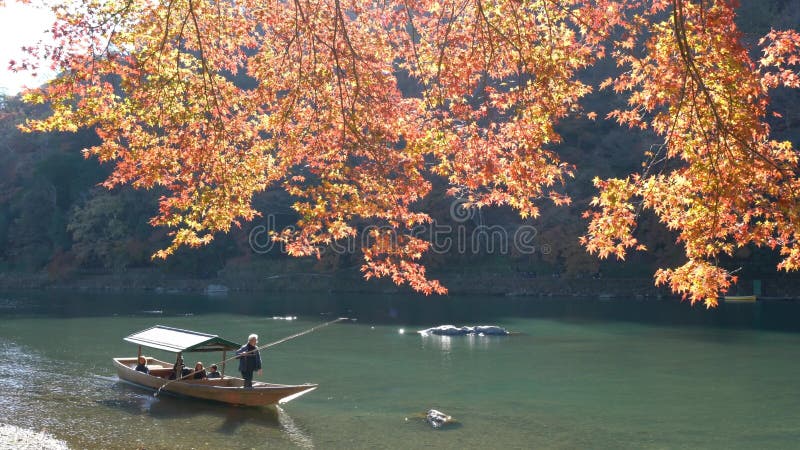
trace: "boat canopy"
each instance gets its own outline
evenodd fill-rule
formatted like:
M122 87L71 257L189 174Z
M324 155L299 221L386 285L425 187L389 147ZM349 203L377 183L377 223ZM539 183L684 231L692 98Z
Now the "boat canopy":
M241 347L238 344L215 335L188 330L169 327L160 325L155 326L133 334L125 338L125 341L144 346L176 353L181 352L203 352L235 350Z

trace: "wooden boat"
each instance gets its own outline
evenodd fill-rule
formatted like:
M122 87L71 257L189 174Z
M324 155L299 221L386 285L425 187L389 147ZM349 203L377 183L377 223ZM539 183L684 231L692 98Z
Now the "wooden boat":
M749 303L757 301L757 296L753 295L749 296L724 296L725 303Z
M139 356L133 357L112 358L120 380L138 386L153 390L157 390L163 387L162 392L180 396L184 396L232 404L253 406L270 405L287 402L317 388L316 384L287 385L275 384L253 381L253 388L244 388L243 378L225 376L225 364L223 363L221 373L223 378L215 379L193 379L169 380L173 373L173 364L146 355L146 365L151 373L147 374L135 370ZM138 355L142 356L142 346L177 353L177 358L182 357L182 352L212 352L221 351L223 361L227 352L237 350L240 345L214 335L158 325L128 336L124 340L139 345Z

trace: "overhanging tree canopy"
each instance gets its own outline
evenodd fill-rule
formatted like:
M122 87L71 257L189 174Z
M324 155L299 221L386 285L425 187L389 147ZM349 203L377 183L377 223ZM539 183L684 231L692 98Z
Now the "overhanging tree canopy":
M582 82L578 74L604 57L614 58L621 74L599 85L627 97L627 107L609 114L622 125L651 130L664 140L645 154L644 171L621 178L598 180L587 233L581 239L590 253L623 258L631 248L643 248L634 235L639 212L648 208L680 236L688 263L656 272L656 282L710 307L734 277L713 261L749 243L778 249L784 257L778 268L789 270L800 268L800 213L797 153L790 143L771 140L767 121L770 88L799 88L800 36L796 31L773 31L762 40L762 59L752 60L735 25L735 1L416 0L236 0L67 0L55 5L54 46L35 49L35 56L50 62L62 75L44 88L26 93L27 101L51 103L52 116L27 123L28 130L69 130L94 126L103 143L85 152L116 164L107 186L129 183L138 188L166 187L154 224L175 228L172 245L157 255L164 257L181 245L206 245L216 233L257 215L251 205L253 194L279 184L297 200L298 228L278 235L293 256L314 255L330 241L356 235L356 221L369 220L387 227L372 229L362 269L366 277L387 277L425 293L446 291L417 261L430 244L408 232L431 217L415 203L429 193L433 175L447 178L451 193L477 206L510 204L524 217L537 217L541 198L568 205L569 199L556 189L572 176L573 167L560 160L554 149L561 139L554 126L569 115L595 116L581 109L580 99L597 87ZM397 76L408 76L420 86L419 96L400 92ZM251 83L233 83L245 74Z

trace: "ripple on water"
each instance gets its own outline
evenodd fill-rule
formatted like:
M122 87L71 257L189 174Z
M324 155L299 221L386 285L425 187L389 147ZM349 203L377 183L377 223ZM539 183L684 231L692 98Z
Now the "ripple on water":
M231 448L233 443L245 448L451 448L455 446L495 448L795 448L797 439L796 423L800 420L800 389L793 377L800 369L797 351L800 335L621 323L591 323L519 318L504 323L523 334L507 338L443 339L397 334L397 326L411 327L415 324L333 326L265 352L265 377L278 382L318 382L321 388L283 408L237 408L160 396L117 382L108 359L113 355L130 354L131 346L120 340L127 334L154 324L152 318L136 317L0 319L0 409L12 424L45 431L77 448ZM268 343L320 323L276 321L270 317L291 311L271 311L259 317L237 314L212 314L170 318L166 325L209 331L233 338L255 331ZM451 432L438 432L423 426L403 426L404 418L431 408L441 409L464 424ZM163 307L157 304L136 310Z
M117 380L99 379L80 372L80 364L73 361L57 361L51 360L32 348L0 338L0 377L3 381L0 385L0 408L4 413L4 421L21 426L28 426L35 424L36 429L46 430L62 436L75 434L76 429L85 429L86 422L82 412L95 406L92 399L106 396ZM94 441L91 433L86 436L89 441Z

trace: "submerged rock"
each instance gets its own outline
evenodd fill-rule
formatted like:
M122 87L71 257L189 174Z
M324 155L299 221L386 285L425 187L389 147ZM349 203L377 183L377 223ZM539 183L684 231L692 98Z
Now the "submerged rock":
M456 327L452 325L443 325L419 331L419 334L424 335L453 336L473 335L486 336L503 336L511 334L507 330L501 327L491 325L487 325L470 327L466 326L462 327Z
M449 424L455 423L454 419L450 416L440 411L434 409L430 409L427 413L425 418L426 422L432 426L433 428L437 429Z

